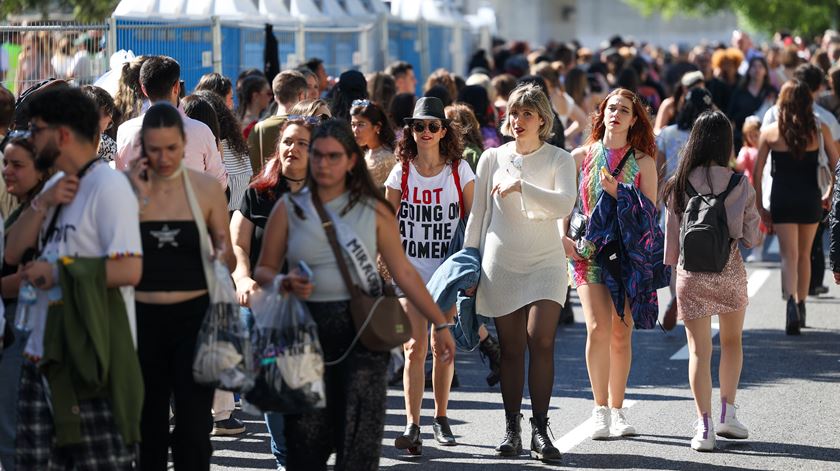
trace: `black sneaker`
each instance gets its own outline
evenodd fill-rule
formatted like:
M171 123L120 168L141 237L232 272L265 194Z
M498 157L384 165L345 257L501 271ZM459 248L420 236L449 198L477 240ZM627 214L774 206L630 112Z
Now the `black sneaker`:
M213 436L229 436L242 434L247 430L243 422L231 416L229 419L214 422L214 425L211 434Z

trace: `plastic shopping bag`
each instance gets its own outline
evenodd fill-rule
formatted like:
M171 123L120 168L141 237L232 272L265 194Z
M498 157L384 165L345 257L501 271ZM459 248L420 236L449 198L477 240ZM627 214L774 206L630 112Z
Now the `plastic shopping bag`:
M300 413L325 407L324 365L323 354L318 337L316 325L305 304L292 294L279 294L279 280L276 280L272 289L260 293L251 301L255 324L251 342L254 347L254 365L256 369L253 387L245 393L244 398L247 404L261 412Z
M193 377L197 383L233 392L238 392L248 389L252 382L250 362L252 357L248 332L241 319L239 305L236 299L235 290L227 268L216 259L213 264L215 276L214 286L209 286L210 298L210 305L204 319L198 336L193 366Z

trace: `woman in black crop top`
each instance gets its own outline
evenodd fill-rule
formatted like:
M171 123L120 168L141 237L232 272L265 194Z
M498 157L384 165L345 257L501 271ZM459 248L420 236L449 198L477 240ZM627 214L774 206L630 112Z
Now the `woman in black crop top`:
M216 179L183 167L185 143L183 124L179 112L169 104L158 104L151 107L144 117L141 136L144 157L132 163L131 177L140 196L140 225L143 248L143 276L136 290L136 304L138 351L145 387L145 397L142 415L140 456L144 470L167 470L169 435L169 399L173 394L178 418L171 440L175 469L209 470L211 450L209 437L211 420L210 412L214 389L194 383L192 376L192 363L198 332L210 302L201 258L210 256L201 252L198 227L189 204L184 172L190 183L218 258L233 268L226 198Z
M763 128L759 140L759 147L753 174L753 184L756 191L756 204L765 226L775 231L779 238L782 272L783 297L787 300L786 313L786 334L798 336L801 327L805 327L805 300L808 294L811 274L811 251L818 224L822 216L823 208L828 208L830 195L821 195L817 180L817 170L819 163L819 141L822 137L830 168L834 168L838 160L836 148L833 144L837 136L832 136L829 128L814 116L812 94L805 83L795 80L787 82L782 86L777 102L779 113L779 120ZM770 212L762 207L762 174L769 155L772 160L772 190L770 196Z

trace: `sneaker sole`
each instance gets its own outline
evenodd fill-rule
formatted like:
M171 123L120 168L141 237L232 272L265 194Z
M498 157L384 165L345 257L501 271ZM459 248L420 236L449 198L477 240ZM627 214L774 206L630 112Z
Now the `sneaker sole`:
M610 438L610 433L611 432L608 431L604 432L600 432L592 433L589 437L593 440L606 440Z
M692 447L691 446L692 450L703 453L706 452L712 452L715 450L714 446L711 448L698 448Z
M716 431L716 435L724 438L741 440L749 438L748 437L748 433L746 434L739 434L735 432L729 431Z
M229 436L243 434L246 430L245 426L241 428L231 429L218 429L214 428L211 433L212 436Z
M612 435L620 437L631 437L638 436L638 433L634 430L629 430L622 432L618 432L613 430L611 433Z

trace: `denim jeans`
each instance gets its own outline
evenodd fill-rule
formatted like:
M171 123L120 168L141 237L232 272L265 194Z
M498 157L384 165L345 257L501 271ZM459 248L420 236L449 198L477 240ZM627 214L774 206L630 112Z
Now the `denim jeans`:
M271 451L275 458L278 466L285 467L286 461L286 446L284 432L284 418L282 414L274 413L267 413L264 415L266 425L270 436L271 444ZM252 331L254 327L254 317L250 308L244 307L240 307L240 315L248 331Z
M6 471L13 471L15 467L15 443L17 423L17 410L19 382L23 360L23 352L27 338L26 333L16 328L14 330L15 340L3 350L0 359L0 468ZM6 320L13 325L15 310L13 306L8 308Z

